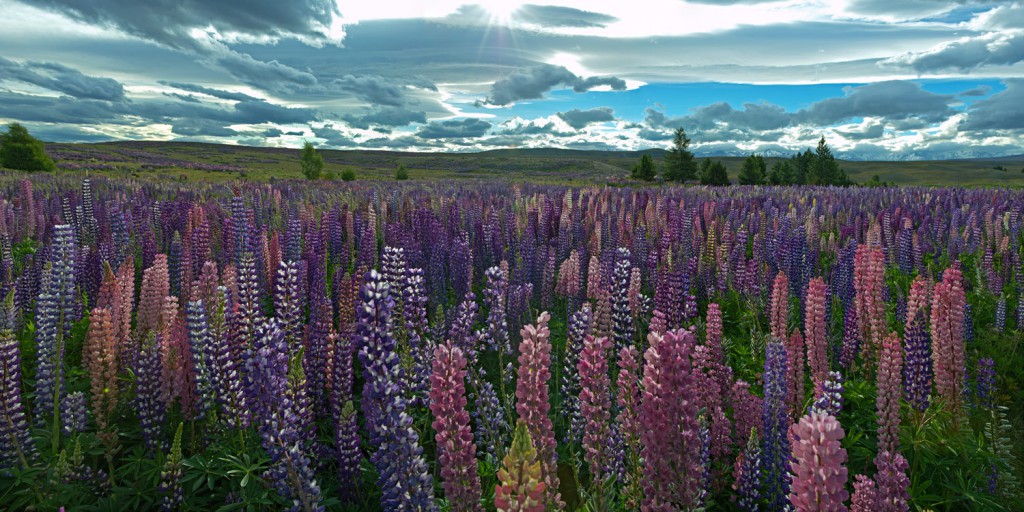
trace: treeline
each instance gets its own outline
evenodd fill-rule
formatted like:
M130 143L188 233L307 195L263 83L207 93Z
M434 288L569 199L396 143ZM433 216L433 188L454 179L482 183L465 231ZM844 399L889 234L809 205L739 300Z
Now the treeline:
M797 153L788 159L776 162L768 171L765 157L753 153L745 159L738 178L740 185L826 185L847 186L853 184L836 160L823 135L815 149ZM726 186L731 184L725 165L719 160L704 159L700 162L689 149L691 140L682 127L674 132L673 144L662 164L662 177L666 181L683 183L697 181L703 185ZM652 181L658 176L655 163L650 155L643 155L640 162L633 167L631 178Z

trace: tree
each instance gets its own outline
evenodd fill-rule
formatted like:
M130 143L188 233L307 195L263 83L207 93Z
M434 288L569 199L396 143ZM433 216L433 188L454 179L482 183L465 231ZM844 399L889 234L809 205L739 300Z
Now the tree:
M652 157L648 154L642 155L640 163L634 166L631 176L635 179L639 179L647 181L651 181L655 178L656 174Z
M676 181L681 182L695 179L697 174L697 164L693 153L688 150L691 139L686 136L685 129L680 127L675 130L674 134L673 145L665 159L665 179L671 181Z
M766 175L766 163L763 157L759 155L752 154L745 159L739 177L739 183L742 185L760 185L765 183Z
M323 157L317 151L311 142L306 141L301 151L301 166L303 175L309 180L317 179L320 175L323 169L324 164Z
M406 168L402 163L396 168L395 179L398 180L409 180L409 174Z
M709 159L704 159L700 172L700 182L702 185L721 186L727 186L731 184L726 168L721 161L715 161L713 162Z
M790 185L794 183L795 177L795 172L791 161L787 161L779 161L774 164L768 176L768 183L772 185Z
M808 184L819 185L830 185L837 184L840 172L839 168L831 151L825 140L823 135L819 141L816 149L814 161L809 170Z
M8 131L0 134L0 166L11 169L30 171L51 171L55 169L55 165L51 157L47 154L43 143L29 134L28 130L17 122L8 126Z
M341 179L347 182L356 180L356 175L355 171L351 168L345 168L341 173Z

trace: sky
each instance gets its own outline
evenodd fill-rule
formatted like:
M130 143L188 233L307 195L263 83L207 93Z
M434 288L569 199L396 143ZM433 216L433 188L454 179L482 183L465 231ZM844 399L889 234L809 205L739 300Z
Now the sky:
M46 141L179 140L294 148L309 140L320 148L461 151L533 147L631 150L669 147L674 128L685 128L698 155L785 155L814 145L822 135L840 157L867 160L909 160L1005 156L1024 152L1024 3L975 0L588 0L584 1L448 0L30 0L0 0L0 123L20 122Z

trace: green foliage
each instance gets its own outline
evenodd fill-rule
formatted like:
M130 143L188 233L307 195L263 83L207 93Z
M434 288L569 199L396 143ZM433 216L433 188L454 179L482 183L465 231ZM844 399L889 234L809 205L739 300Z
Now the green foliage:
M688 149L691 139L686 136L685 129L681 128L675 129L672 148L669 151L665 158L665 167L664 176L666 180L680 182L695 180L697 172L697 164L693 153Z
M356 174L353 168L346 168L342 170L340 177L342 181L350 182L356 180Z
M653 160L651 156L646 154L641 157L640 162L634 166L631 176L634 179L638 179L646 181L653 181L656 176L656 173Z
M53 161L47 153L43 143L29 134L28 130L17 122L8 126L8 130L0 135L0 167L33 172L38 171L52 171L56 168Z
M760 185L764 184L767 177L766 167L766 163L764 159L761 155L752 154L745 159L739 175L739 184L744 185Z
M320 177L324 164L323 157L317 151L311 142L306 141L301 151L301 167L303 175L308 179L312 180Z
M872 176L871 180L863 184L863 186L868 187L886 187L890 185L886 182L881 180L878 174Z
M705 159L702 164L699 176L701 185L722 186L727 186L731 184L727 173L727 169L721 161L715 161L713 162L709 159Z
M395 180L408 180L410 176L407 169L404 164L399 164L396 170L395 175Z

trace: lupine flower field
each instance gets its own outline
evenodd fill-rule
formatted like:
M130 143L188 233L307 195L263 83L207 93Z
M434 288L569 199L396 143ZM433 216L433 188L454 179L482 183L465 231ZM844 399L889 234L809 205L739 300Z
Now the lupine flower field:
M287 181L214 185L4 174L0 187L0 510L246 510L657 511L680 510L804 511L1021 510L1024 359L1020 347L1024 322L1024 192L999 189L754 187L573 188L490 182L314 184Z

